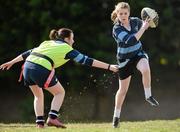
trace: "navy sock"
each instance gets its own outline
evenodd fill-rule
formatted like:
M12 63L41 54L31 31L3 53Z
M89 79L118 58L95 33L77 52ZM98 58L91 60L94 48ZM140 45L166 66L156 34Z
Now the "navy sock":
M49 113L49 117L52 119L56 119L58 116L58 112L55 110L51 110Z
M44 124L45 121L43 116L37 116L36 119L36 123L41 125L45 125Z

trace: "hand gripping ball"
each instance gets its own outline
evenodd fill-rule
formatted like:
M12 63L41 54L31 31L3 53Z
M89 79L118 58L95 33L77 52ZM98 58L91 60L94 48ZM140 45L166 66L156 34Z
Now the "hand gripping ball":
M159 18L158 14L155 10L148 7L144 7L141 11L141 16L142 20L145 20L146 18L150 18L149 25L151 28L156 28L158 25Z

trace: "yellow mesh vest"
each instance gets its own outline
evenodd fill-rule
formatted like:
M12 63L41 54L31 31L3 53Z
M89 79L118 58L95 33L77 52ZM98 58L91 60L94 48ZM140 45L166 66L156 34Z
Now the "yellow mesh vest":
M70 51L74 49L69 45L67 43L63 43L58 41L48 40L50 41L44 41L44 42L40 44L40 46L32 50L34 51L31 52L36 52L47 56L53 60L54 64L54 68L56 68L62 65L68 61L70 59L64 59L66 54ZM51 70L52 67L50 62L47 60L43 58L32 55L29 55L26 60L40 65L50 70Z

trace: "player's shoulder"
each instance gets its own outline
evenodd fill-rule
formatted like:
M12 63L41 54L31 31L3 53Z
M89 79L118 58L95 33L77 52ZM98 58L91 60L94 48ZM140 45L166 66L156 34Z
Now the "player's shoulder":
M124 28L123 27L120 23L121 22L116 22L113 27L113 30L120 29Z

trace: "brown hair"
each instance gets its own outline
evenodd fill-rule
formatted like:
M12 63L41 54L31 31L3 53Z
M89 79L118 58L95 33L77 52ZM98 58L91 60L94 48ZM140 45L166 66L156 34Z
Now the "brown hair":
M117 21L117 11L120 9L128 9L130 13L130 7L128 3L124 2L119 2L116 6L115 4L115 8L111 14L111 19L113 22L114 23L118 22Z
M70 29L66 28L62 28L58 30L52 29L49 34L49 38L52 40L63 39L64 41L65 38L69 38L71 34L72 33L74 32Z

